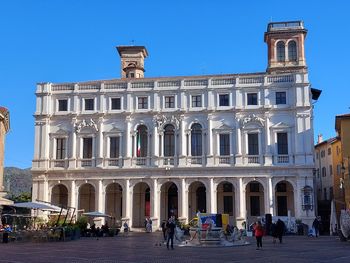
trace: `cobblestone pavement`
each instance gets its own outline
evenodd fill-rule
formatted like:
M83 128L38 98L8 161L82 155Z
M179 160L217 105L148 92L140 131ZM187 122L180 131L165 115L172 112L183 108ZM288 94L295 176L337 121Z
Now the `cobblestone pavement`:
M182 263L191 262L265 262L350 262L350 242L341 242L335 237L322 236L318 238L310 238L302 236L285 236L283 244L273 244L271 237L264 237L263 242L263 250L256 250L255 239L248 238L252 245L231 247L181 247L175 246L175 250L167 250L165 245L155 246L161 240L161 233L157 232L152 234L142 233L131 233L127 236L120 236L104 238L83 238L77 241L37 243L19 243L14 242L6 244L0 243L0 262L26 262L45 263L51 262L92 263L141 262L178 262Z

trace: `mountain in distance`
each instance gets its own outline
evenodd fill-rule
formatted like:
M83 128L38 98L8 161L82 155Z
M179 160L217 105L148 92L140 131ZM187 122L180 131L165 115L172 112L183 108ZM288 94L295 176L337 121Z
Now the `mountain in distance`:
M4 170L4 183L5 191L7 191L9 197L16 197L21 195L25 193L27 193L31 194L32 182L32 175L30 169L31 168L23 169L22 169L14 167L5 167Z

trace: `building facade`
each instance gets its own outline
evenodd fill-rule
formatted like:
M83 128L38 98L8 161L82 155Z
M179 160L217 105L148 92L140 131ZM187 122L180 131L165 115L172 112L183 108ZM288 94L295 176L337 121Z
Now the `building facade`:
M341 170L342 176L340 181L341 188L344 192L345 204L345 209L350 209L350 114L344 114L342 115L337 115L335 121L335 128L338 135L341 143L342 155L342 166Z
M145 217L152 217L154 226L158 227L161 221L173 215L184 221L190 221L198 212L229 213L231 222L241 228L243 221L252 222L256 217L268 214L284 216L290 215L309 223L314 219L313 180L314 159L312 112L312 90L309 83L304 51L304 42L307 31L301 21L269 24L264 38L268 48L268 66L266 72L257 73L154 78L144 78L144 61L148 54L144 46L122 46L117 48L121 59L121 79L112 80L74 83L38 83L36 93L35 132L35 151L32 169L33 177L33 200L43 200L86 211L100 211L128 221L131 227L143 227Z
M5 198L6 194L3 183L4 183L4 161L5 143L5 139L6 135L10 128L10 123L9 110L4 107L0 107L0 215L1 213L3 204L4 205L9 205L13 203L13 202ZM0 225L1 223L1 217L0 219Z

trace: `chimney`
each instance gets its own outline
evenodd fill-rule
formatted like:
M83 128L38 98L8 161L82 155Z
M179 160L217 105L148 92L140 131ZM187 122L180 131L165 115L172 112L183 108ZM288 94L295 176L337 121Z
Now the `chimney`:
M318 137L317 144L319 144L319 143L323 142L323 138L322 134L319 134Z
M148 52L144 46L116 46L117 49L121 59L121 78L144 78L144 71L145 73L144 64L144 59L148 56Z

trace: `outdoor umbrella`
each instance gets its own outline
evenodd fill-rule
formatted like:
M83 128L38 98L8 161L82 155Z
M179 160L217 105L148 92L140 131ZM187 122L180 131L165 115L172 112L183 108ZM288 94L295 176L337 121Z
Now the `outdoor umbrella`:
M96 211L92 211L94 212L89 212L83 213L84 216L93 217L110 217L112 216Z
M34 201L30 202L28 202L16 203L12 205L12 206L16 207L32 209L36 209L48 211L54 211L58 212L62 209L60 207L53 205L45 203Z

